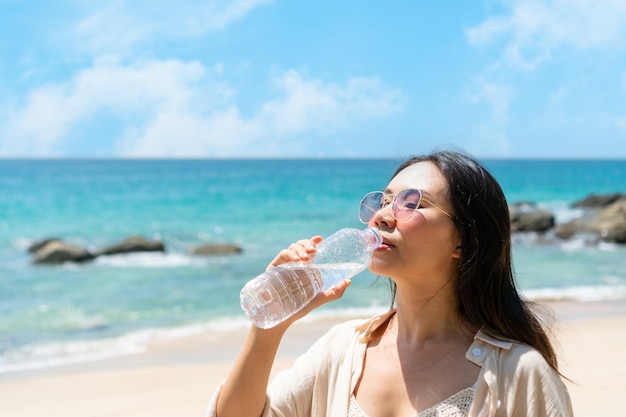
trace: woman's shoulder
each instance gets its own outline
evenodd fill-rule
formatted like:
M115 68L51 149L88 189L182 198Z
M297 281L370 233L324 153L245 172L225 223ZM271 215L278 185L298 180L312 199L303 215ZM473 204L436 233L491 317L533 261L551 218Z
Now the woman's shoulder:
M513 407L522 407L517 409L523 415L572 416L571 403L568 391L559 373L552 367L538 350L531 346L506 338L488 335L479 331L475 337L474 342L467 355L468 359L472 354L472 348L475 355L481 351L481 360L474 361L481 364L485 380L489 386L497 382L498 399L507 402ZM530 411L537 406L542 408L539 415Z
M481 330L477 333L467 355L469 359L475 358L475 362L484 362L488 356L496 358L496 362L498 367L514 371L514 373L543 372L547 372L551 373L553 370L540 352L532 346L510 339L503 337L491 335Z

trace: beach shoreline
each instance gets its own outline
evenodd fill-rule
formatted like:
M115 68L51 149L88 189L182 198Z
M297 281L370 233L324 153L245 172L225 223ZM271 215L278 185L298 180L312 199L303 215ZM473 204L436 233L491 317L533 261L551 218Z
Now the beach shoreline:
M47 415L82 416L201 416L211 396L221 380L225 378L243 342L245 329L203 334L170 340L162 340L148 345L144 353L85 363L80 363L38 370L0 374L0 414L21 417ZM577 416L608 414L619 408L620 394L626 391L626 363L620 358L626 347L626 300L582 302L565 301L545 303L554 311L557 321L555 332L562 374L571 380L567 382ZM273 373L285 368L312 343L335 323L354 318L343 315L335 318L328 317L297 323L287 333L279 351Z

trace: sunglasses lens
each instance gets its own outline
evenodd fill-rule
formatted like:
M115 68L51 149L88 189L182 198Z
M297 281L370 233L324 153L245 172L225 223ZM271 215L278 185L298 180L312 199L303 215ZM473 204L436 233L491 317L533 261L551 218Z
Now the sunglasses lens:
M394 217L398 220L405 220L411 217L415 211L419 206L421 199L421 192L416 189L405 189L397 194L393 203L393 213Z
M376 212L382 208L382 204L384 196L382 192L371 192L366 195L362 200L360 205L359 216L360 221L367 224L371 219Z

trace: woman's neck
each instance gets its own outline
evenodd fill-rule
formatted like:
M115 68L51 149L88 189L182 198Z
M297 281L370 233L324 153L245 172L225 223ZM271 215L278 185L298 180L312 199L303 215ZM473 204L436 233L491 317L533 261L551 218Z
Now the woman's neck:
M438 341L461 337L464 339L473 337L473 333L463 323L458 314L458 305L451 279L440 288L428 295L421 295L413 291L407 291L399 286L396 296L396 313L388 325L388 329L396 334L400 341L417 346L433 341Z

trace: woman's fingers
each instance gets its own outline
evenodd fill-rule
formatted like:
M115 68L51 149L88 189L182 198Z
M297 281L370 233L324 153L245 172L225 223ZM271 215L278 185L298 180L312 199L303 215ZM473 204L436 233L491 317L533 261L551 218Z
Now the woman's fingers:
M310 312L316 308L327 303L337 300L342 297L347 288L351 285L352 281L348 278L331 288L316 295L316 297L306 306L295 315L293 317L293 322L305 316Z
M322 242L321 236L314 236L313 238L300 240L290 245L289 248L281 250L268 266L267 269L269 269L285 263L294 262L308 262L312 260L316 251L316 245Z
M342 297L347 288L351 285L352 282L350 278L348 278L339 283L333 287L321 293L322 296L320 297L321 305L326 303L332 301L336 300Z
M313 260L314 256L317 251L316 246L323 241L322 236L314 236L313 238L300 240L290 245L287 249L283 249L274 259L269 265L267 270L288 262L308 262ZM347 279L327 290L319 293L310 303L297 313L285 321L280 325L287 327L292 323L308 314L312 310L322 305L336 300L342 297L345 291L351 285L351 280Z

